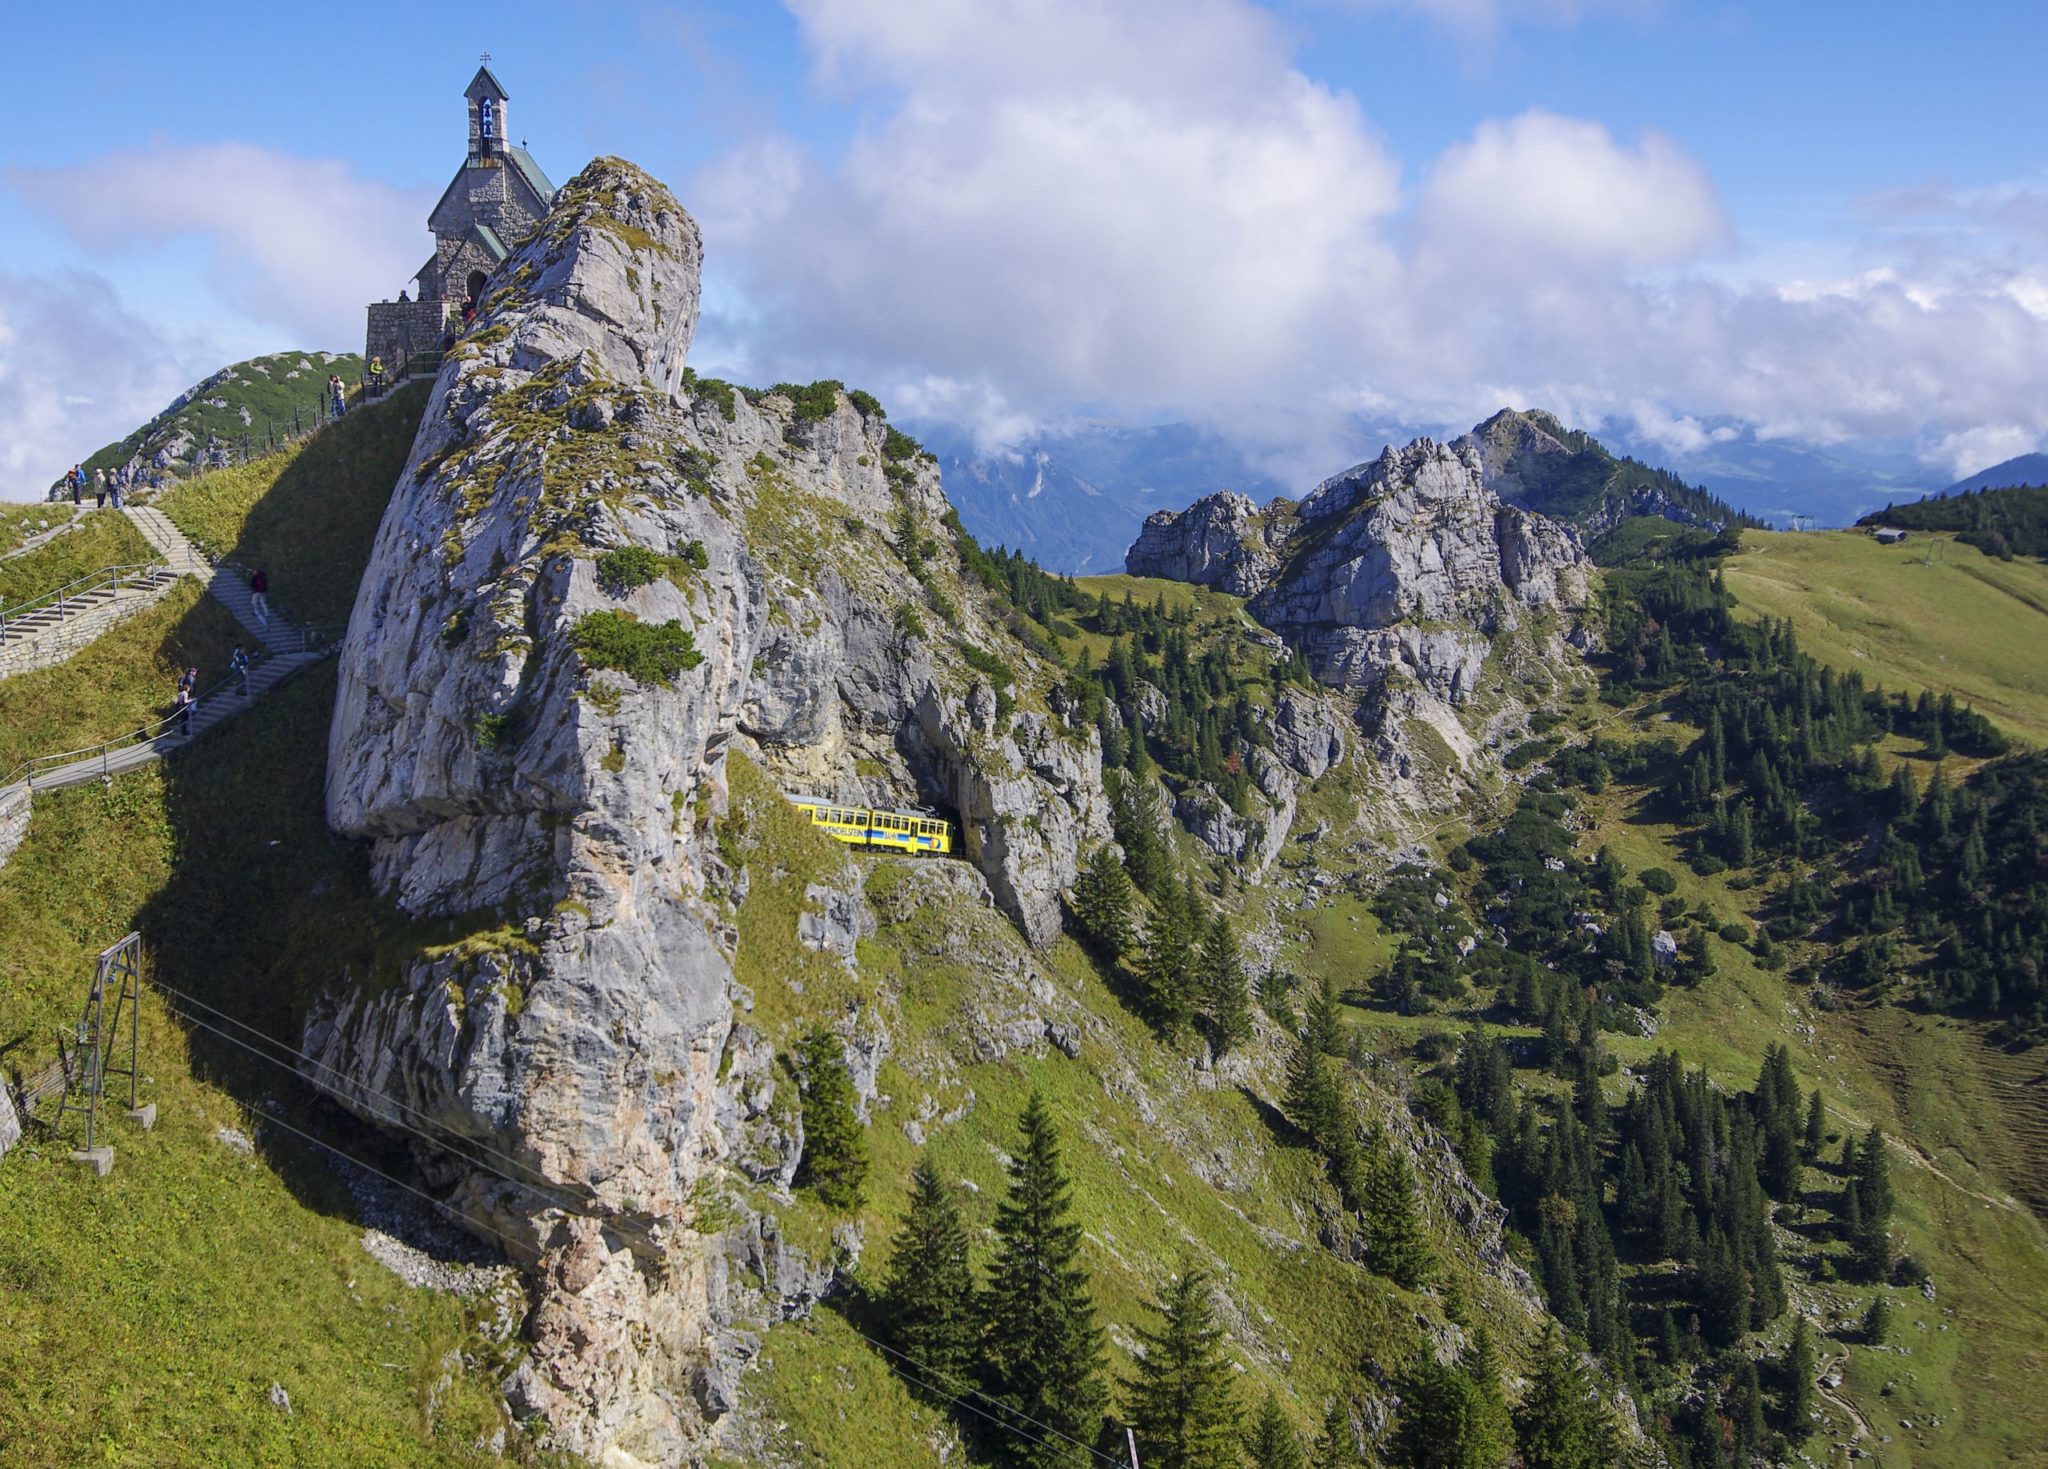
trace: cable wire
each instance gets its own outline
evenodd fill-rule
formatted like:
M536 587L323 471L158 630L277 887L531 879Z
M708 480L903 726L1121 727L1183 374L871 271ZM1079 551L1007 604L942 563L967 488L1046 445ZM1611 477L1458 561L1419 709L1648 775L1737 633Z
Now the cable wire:
M506 1182L538 1192L563 1191L559 1185L516 1179L471 1157L447 1142L394 1117L394 1124L460 1162L480 1169ZM1028 1423L1084 1454L1116 1469L1125 1469L1121 1462L972 1386L966 1390L994 1406L1000 1412ZM273 1046L346 1080L346 1075L258 1029L159 980L153 980L155 987L178 999L200 1007L242 1028ZM507 1246L507 1253L511 1255L510 1242L500 1230L378 1170L307 1134L297 1134L423 1199L455 1217L474 1223ZM1052 1445L978 1407L914 1377L900 1366L890 1363L891 1370L922 1389L929 1391L1043 1448L1058 1449ZM190 1013L181 1013L172 1007L179 1018L285 1070L304 1081L295 1068ZM567 1213L593 1220L622 1235L635 1236L650 1247L659 1248L659 1243L647 1231L626 1221L558 1204ZM848 1322L849 1330L864 1343L927 1373L931 1370L903 1352L859 1331ZM360 1082L349 1081L353 1091L423 1117L428 1115ZM485 1151L504 1158L518 1167L527 1167L500 1150L478 1144Z
M149 984L184 1003L205 1010L263 1041L336 1078L356 1091L385 1103L397 1111L409 1113L435 1127L453 1133L430 1114L364 1084L338 1069L244 1021L151 975ZM532 1165L488 1144L464 1138L480 1150L502 1159L516 1169L532 1169ZM398 1125L423 1136L428 1136L418 1129L394 1118ZM548 1181L527 1186L560 1189L560 1185ZM522 1182L497 1173L508 1182Z
M561 1185L515 1178L484 1162L469 1156L443 1139L434 1136L397 1118L390 1118L390 1123L467 1164L515 1186L541 1193L574 1194ZM181 1010L173 1003L171 1012L186 1023L210 1033L284 1070L303 1083L308 1080L284 1060L268 1054L196 1016ZM371 1088L357 1088L369 1096L398 1105L395 1100ZM557 1201L556 1207L588 1217L599 1217ZM327 1095L335 1095L314 1083L316 1089ZM507 1155L487 1147L483 1149L502 1157Z

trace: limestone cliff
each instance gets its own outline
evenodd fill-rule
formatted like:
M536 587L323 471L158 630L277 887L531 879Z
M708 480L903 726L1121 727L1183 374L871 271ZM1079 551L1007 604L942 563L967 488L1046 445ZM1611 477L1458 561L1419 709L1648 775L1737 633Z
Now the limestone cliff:
M560 192L549 215L493 277L481 314L443 368L405 473L387 509L342 652L326 789L330 824L371 844L374 881L410 916L454 921L469 937L405 961L397 984L344 975L305 1028L310 1076L363 1115L469 1141L477 1167L423 1155L457 1207L494 1228L532 1273L537 1297L514 1398L570 1450L620 1463L683 1461L726 1411L745 1338L731 1327L743 1288L807 1304L819 1276L753 1220L699 1232L698 1203L723 1169L786 1185L802 1136L768 1115L772 1050L734 1019L733 947L718 830L727 751L743 748L786 783L847 801L931 805L954 817L994 900L1032 941L1050 941L1078 852L1107 834L1096 732L1069 728L1044 696L1051 681L944 553L954 534L932 462L830 384L798 401L697 382L684 367L698 312L698 228L665 188L625 163L600 159Z
M1589 565L1575 532L1553 520L1504 504L1487 483L1488 467L1471 441L1445 446L1424 438L1333 476L1298 504L1279 499L1260 510L1238 495L1214 494L1184 511L1152 515L1126 559L1133 574L1172 576L1248 595L1250 612L1304 656L1320 682L1366 693L1382 756L1402 775L1414 769L1415 754L1400 728L1420 719L1461 765L1475 744L1467 716L1488 678L1489 661L1513 649L1556 668L1567 663L1563 642L1587 602Z

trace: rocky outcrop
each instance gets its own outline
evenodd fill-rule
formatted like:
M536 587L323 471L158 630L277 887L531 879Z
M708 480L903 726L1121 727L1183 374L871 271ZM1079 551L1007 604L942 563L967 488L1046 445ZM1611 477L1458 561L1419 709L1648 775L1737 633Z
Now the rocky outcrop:
M1423 438L1323 482L1300 506L1300 529L1284 572L1260 588L1250 603L1253 614L1303 649L1319 678L1339 685L1369 687L1392 667L1404 667L1430 692L1454 704L1470 697L1493 634L1516 626L1523 611L1582 607L1587 597L1587 563L1575 533L1557 523L1503 505L1482 482L1480 465L1471 454Z
M1514 629L1527 611L1575 611L1587 601L1588 563L1575 533L1552 520L1505 505L1485 483L1486 463L1470 442L1449 446L1422 439L1326 480L1296 507L1279 501L1261 513L1240 496L1212 495L1184 512L1153 515L1126 559L1130 572L1198 582L1249 597L1252 614L1304 654L1320 681L1342 687L1373 688L1392 670L1403 670L1433 697L1457 705L1472 696L1496 633Z
M761 1295L795 1281L798 1310L830 1283L832 1261L797 1263L757 1218L700 1235L699 1203L726 1178L786 1188L803 1147L793 1090L776 1082L772 1038L735 1023L734 932L720 904L726 754L742 748L788 787L880 805L930 804L953 816L994 901L1034 943L1051 941L1079 852L1108 835L1097 735L1044 710L1057 670L1035 664L938 549L951 535L934 467L838 392L824 405L697 384L684 365L698 310L698 229L665 188L625 163L600 159L561 191L549 216L492 279L481 314L445 364L380 530L341 652L326 805L334 829L369 843L373 881L409 915L448 922L468 937L411 958L396 981L344 975L304 1027L309 1078L370 1120L429 1129L477 1166L422 1155L450 1202L498 1236L527 1269L537 1295L513 1400L563 1447L594 1458L682 1463L713 1438ZM854 881L818 883L797 938L851 962L869 919Z
M1343 759L1347 745L1342 725L1325 702L1295 689L1287 689L1278 697L1270 728L1274 750L1279 759L1307 780L1315 780Z
M1214 587L1235 595L1248 596L1266 584L1278 566L1278 555L1268 541L1268 520L1246 496L1228 491L1207 495L1182 512L1158 511L1148 517L1125 559L1129 574L1163 578ZM1285 502L1276 502L1272 517L1283 517Z

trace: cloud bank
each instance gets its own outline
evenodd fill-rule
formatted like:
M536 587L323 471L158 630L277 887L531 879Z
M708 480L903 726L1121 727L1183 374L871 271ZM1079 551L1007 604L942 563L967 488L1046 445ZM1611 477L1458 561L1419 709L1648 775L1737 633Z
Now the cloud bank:
M1753 280L1738 273L1745 249L1705 171L1678 140L1655 133L1620 139L1596 122L1539 111L1479 123L1469 137L1406 175L1357 101L1300 73L1280 24L1244 0L1139 0L1109 8L1077 0L791 1L818 86L862 103L869 120L841 155L826 158L781 135L758 136L700 177L688 197L705 220L713 263L751 304L748 356L760 364L866 374L877 385L958 403L992 443L1074 410L1125 415L1185 413L1224 425L1265 414L1366 409L1416 422L1469 423L1503 403L1544 404L1588 424L1619 420L1676 443L1695 440L1700 420L1733 415L1769 434L1825 443L1853 437L1917 438L1946 469L1987 447L2038 442L2048 429L2048 276L2039 250L1941 247L1941 234L1966 214L1977 229L2037 230L2040 201L2011 193L1876 200L1838 278ZM1574 17L1582 5L1423 5L1453 25Z
M85 259L110 268L174 242L197 241L205 255L204 280L195 284L221 328L174 341L123 304L104 274L94 270L0 275L0 499L35 499L68 464L132 430L188 386L237 354L223 343L258 337L269 351L294 345L346 347L361 341L364 302L393 296L431 248L422 224L432 198L363 177L342 161L300 159L244 143L123 150L63 169L13 168L0 181L62 231Z

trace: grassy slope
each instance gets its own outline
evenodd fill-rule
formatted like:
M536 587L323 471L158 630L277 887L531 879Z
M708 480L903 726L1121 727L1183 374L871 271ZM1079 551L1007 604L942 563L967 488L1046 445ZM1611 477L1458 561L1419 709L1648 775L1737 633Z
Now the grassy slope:
M115 1173L97 1182L63 1158L68 1139L15 1153L0 1166L0 1283L9 1328L1 1332L0 1463L408 1465L482 1462L462 1446L495 1424L495 1411L475 1385L458 1378L438 1434L427 1431L423 1401L444 1352L465 1343L464 1307L447 1297L409 1290L362 1254L345 1193L315 1152L251 1120L258 1099L282 1098L282 1114L304 1127L310 1110L290 1078L220 1047L193 1046L152 994L143 1007L143 1094L161 1109L154 1133L114 1121ZM270 964L312 884L360 881L361 856L321 831L317 780L333 681L323 671L166 765L39 800L31 838L0 874L0 1023L14 1065L39 1065L50 1056L52 1028L75 1019L94 952L136 925L146 934L160 978L278 1030L272 1006L243 1003L270 988ZM266 1138L257 1158L244 1158L214 1138L224 1125ZM273 1380L290 1392L295 1412L286 1418L266 1401Z
M159 507L187 536L211 554L270 571L273 601L295 617L319 626L345 623L354 600L361 561L332 555L333 546L368 546L413 438L431 385L417 382L374 406L358 409L308 442L249 464L204 475L165 493Z
M1742 553L1727 563L1726 581L1744 609L1793 620L1802 648L1839 670L1856 670L1889 688L1953 693L2032 744L2048 743L2048 566L2032 561L2003 562L1945 537L1915 536L1899 546L1884 547L1860 532L1776 533L1744 532Z
M62 1157L78 1128L27 1145L0 1163L0 1379L0 1464L466 1465L490 1461L472 1446L499 1424L493 1393L460 1371L436 1394L449 1350L482 1350L466 1306L445 1295L410 1290L362 1253L352 1207L321 1153L258 1121L261 1107L317 1132L327 1125L289 1075L173 1021L154 992L142 1008L144 1094L161 1108L154 1133L114 1121L115 1173L96 1182ZM341 963L366 971L428 938L373 899L363 852L326 833L320 786L334 675L321 668L186 752L114 782L40 798L28 842L0 871L0 1053L9 1069L35 1068L53 1056L53 1031L75 1021L94 953L134 927L144 933L155 977L279 1035L291 1035L307 990ZM134 669L117 633L55 670L18 712L30 739L50 735ZM166 642L195 647L210 634L212 608L164 611ZM351 523L370 526L398 466L341 487L358 501ZM327 549L340 566L363 565L370 533L363 529ZM257 1135L260 1150L247 1159L215 1139L224 1125ZM290 1417L267 1402L273 1380L292 1395ZM339 1136L360 1154L367 1141L350 1129Z
M1661 1007L1662 1027L1655 1040L1608 1039L1625 1064L1672 1048L1731 1090L1752 1085L1763 1052L1771 1043L1789 1044L1802 1086L1822 1085L1832 1134L1877 1123L1910 1151L1893 1153L1900 1202L1894 1237L1932 1272L1938 1290L1933 1302L1912 1291L1889 1291L1896 1311L1892 1350L1874 1351L1844 1332L1822 1340L1823 1355L1848 1360L1845 1390L1877 1432L1894 1436L1883 1452L1886 1465L2025 1463L2048 1437L2048 1405L2023 1387L2048 1366L2048 1229L2011 1191L2023 1176L2048 1168L2048 1146L2028 1156L2015 1154L2014 1131L2048 1137L2048 1100L2038 1096L2042 1059L2018 1062L2019 1071L2037 1078L2034 1101L2011 1086L2015 1061L1985 1044L1981 1027L1883 1006L1820 1010L1781 975L1763 971L1743 948L1710 939L1718 973L1697 990L1673 989ZM1617 786L1602 803L1585 851L1605 841L1632 870L1659 864L1676 875L1679 895L1724 917L1750 918L1763 890L1737 891L1721 876L1699 877L1679 857L1671 828L1644 818L1640 791ZM1794 1296L1822 1306L1829 1326L1860 1316L1874 1290L1835 1281ZM1841 1183L1830 1171L1812 1217L1826 1219L1824 1202ZM1831 1409L1830 1437L1849 1438L1854 1430ZM1808 1255L1839 1257L1839 1245L1807 1242Z
M1059 1000L1021 1009L1056 1015L1068 1004L1083 1011L1084 1042L1075 1060L1047 1048L981 1062L969 1027L983 1006L1006 1013L1003 989L990 976L1007 972L1020 943L1003 919L970 903L937 901L915 859L858 859L882 927L861 946L860 976L792 942L805 887L842 867L846 854L794 818L757 772L729 761L746 834L737 847L751 874L741 918L740 977L757 999L751 1021L776 1038L859 1007L888 1014L896 1041L868 1132L873 1158L862 1280L879 1282L917 1152L902 1128L932 1102L940 1115L965 1107L958 1122L926 1125L941 1175L958 1181L981 1264L1017 1118L1032 1088L1044 1091L1061 1124L1099 1310L1111 1327L1113 1372L1128 1371L1129 1327L1148 1321L1147 1297L1190 1252L1217 1275L1237 1308L1232 1354L1246 1366L1245 1401L1275 1387L1307 1426L1366 1356L1394 1367L1417 1347L1416 1312L1439 1315L1436 1305L1338 1259L1314 1243L1317 1200L1329 1197L1318 1166L1264 1105L1236 1085L1198 1086L1187 1045L1162 1045L1123 1005L1080 951L1065 941L1043 958ZM944 1434L915 1434L920 1411L900 1389L879 1390L887 1369L848 1330L865 1319L858 1293L835 1319L774 1328L753 1389L787 1429L776 1442L812 1446L800 1464L939 1463ZM1459 1253L1446 1266L1513 1355L1527 1342L1531 1323ZM783 1216L788 1236L821 1248L831 1223L804 1195ZM1262 1093L1278 1095L1281 1051L1269 1033L1254 1052Z
M43 502L13 505L0 504L0 555L14 549L31 537L70 518L73 509L68 500L58 504Z
M160 602L124 622L63 663L0 680L0 779L27 758L86 747L127 734L171 712L178 675L187 667L199 667L202 690L227 675L232 646L246 637L228 612L206 596L196 580L186 578Z
M244 444L260 452L272 430L290 432L296 409L300 425L314 424L325 411L325 384L330 373L339 373L352 389L363 373L360 355L313 352L288 352L253 358L223 370L235 376L206 388L184 406L158 415L121 440L101 448L83 462L87 471L126 463L138 452L153 454L182 431L194 441L188 454L204 447L212 436L239 447ZM189 473L190 463L183 459L170 466L173 474ZM242 410L247 409L250 421L244 424Z
M155 559L155 553L127 516L108 511L92 514L85 525L26 554L0 563L0 608L13 607L56 591L60 587L105 566L142 564Z

